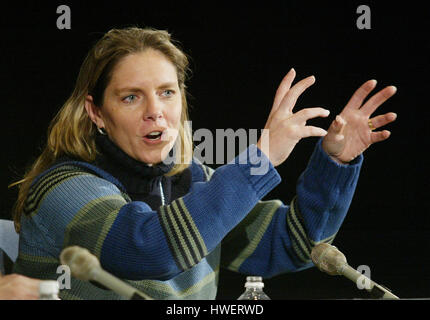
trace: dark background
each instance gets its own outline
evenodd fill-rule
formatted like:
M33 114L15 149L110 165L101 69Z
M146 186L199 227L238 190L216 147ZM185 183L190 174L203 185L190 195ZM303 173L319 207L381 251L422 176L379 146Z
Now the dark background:
M310 75L316 75L316 83L301 96L294 110L321 105L332 111L329 118L309 122L327 128L360 84L370 79L378 79L377 90L393 84L398 88L397 94L377 110L377 114L392 111L398 113L398 120L386 128L393 132L389 140L373 146L365 152L365 158L356 192L348 214L334 242L346 256L350 266L369 265L373 280L386 286L402 298L430 298L430 236L427 153L429 132L428 119L430 114L427 96L429 88L429 12L421 2L343 1L317 2L281 1L219 3L214 1L198 4L186 1L178 2L102 2L54 1L41 4L37 1L2 5L0 46L2 118L1 135L5 144L2 154L0 217L8 219L17 191L6 186L19 179L45 143L47 127L51 119L71 93L81 63L92 44L111 28L135 25L168 30L190 56L193 75L187 84L192 97L189 102L193 129L263 128L279 83L292 66L296 69L298 80ZM329 276L314 268L297 273L281 275L265 281L265 290L272 299L323 299L364 298L369 297L346 278ZM277 168L284 181L266 198L278 198L288 203L295 193L295 182L306 165L317 138L308 138L300 142L286 162ZM243 292L244 276L228 272L221 272L218 299L235 299ZM360 30L356 27L357 7L363 3L371 8L371 30ZM71 7L71 30L57 30L57 6L63 4Z

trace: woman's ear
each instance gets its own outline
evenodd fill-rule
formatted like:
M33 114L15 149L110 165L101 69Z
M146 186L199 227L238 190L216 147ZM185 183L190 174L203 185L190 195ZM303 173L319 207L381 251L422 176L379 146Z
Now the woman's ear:
M95 105L94 102L93 98L91 95L87 95L86 99L85 100L85 108L90 118L95 125L99 128L104 128L104 122L101 116L100 108Z

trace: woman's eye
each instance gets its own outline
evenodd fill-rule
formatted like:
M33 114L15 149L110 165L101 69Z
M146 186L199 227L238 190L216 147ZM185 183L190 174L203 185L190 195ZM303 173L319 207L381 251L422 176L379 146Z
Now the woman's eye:
M172 96L174 93L174 91L172 90L166 89L168 90L164 90L162 93L163 96L168 97Z
M137 96L136 98L136 95L130 95L122 99L123 102L130 103L136 100Z

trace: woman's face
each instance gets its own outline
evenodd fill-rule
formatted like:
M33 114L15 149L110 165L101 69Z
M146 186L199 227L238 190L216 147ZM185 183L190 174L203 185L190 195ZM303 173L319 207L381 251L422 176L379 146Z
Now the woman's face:
M152 49L148 49L143 52L126 56L114 67L111 80L105 91L103 107L96 108L95 121L98 126L104 128L112 141L131 157L148 164L156 164L165 159L178 137L182 107L181 93L178 83L176 68L161 52Z

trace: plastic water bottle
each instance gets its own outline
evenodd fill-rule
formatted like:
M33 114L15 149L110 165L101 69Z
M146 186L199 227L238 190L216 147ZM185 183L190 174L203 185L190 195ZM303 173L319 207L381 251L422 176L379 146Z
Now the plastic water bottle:
M263 292L264 284L261 276L247 276L246 279L245 287L246 289L244 293L237 299L240 300L270 300L270 298Z
M61 300L58 296L59 292L59 285L57 281L55 280L44 280L46 281L41 281L39 287L39 300Z

